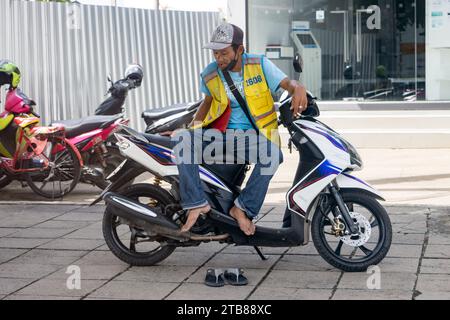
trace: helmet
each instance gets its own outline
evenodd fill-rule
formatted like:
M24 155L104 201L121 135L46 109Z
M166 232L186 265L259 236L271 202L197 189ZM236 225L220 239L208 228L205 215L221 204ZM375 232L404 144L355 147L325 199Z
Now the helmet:
M0 86L7 84L8 84L13 88L17 88L20 82L21 76L21 74L19 68L12 62L8 60L0 60Z
M144 76L144 72L142 66L138 64L131 64L133 65L129 65L125 71L125 79L130 80L134 80L135 82L136 87L140 87Z
M351 65L347 65L345 68L344 73L344 78L347 80L352 80L353 78L353 67Z

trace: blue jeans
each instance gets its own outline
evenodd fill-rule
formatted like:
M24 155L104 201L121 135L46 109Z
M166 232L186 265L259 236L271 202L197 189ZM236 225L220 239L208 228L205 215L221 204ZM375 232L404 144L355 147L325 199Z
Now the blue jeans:
M234 204L246 213L250 219L256 218L263 204L270 182L279 166L283 161L283 156L280 148L262 135L258 135L254 130L229 130L225 133L212 129L207 130L199 129L179 132L172 138L179 176L181 204L184 210L202 207L208 204L201 183L199 172L199 163L220 163L232 161L241 164L248 163L255 164L253 171L245 187L235 200ZM235 148L230 148L231 144Z

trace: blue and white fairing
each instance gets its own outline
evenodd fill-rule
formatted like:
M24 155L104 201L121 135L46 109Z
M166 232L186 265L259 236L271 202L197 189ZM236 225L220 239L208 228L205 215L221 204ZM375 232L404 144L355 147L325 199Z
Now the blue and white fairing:
M116 133L115 136L119 142L118 145L121 152L123 154L127 157L139 163L150 171L162 177L175 176L179 175L178 170L176 165L175 158L171 149L139 139L137 136L126 136ZM203 181L230 193L233 192L217 176L205 168L200 165L200 177Z
M362 162L354 147L338 134L319 122L315 122L308 120L298 120L293 123L305 136L299 143L306 143L308 139L320 150L323 155L323 161L314 168L305 176L288 192L286 198L289 209L304 217L316 198L335 179L340 188L345 189L362 189L377 196L378 198L382 198L378 191L363 181L347 173L353 170L360 170L362 166Z

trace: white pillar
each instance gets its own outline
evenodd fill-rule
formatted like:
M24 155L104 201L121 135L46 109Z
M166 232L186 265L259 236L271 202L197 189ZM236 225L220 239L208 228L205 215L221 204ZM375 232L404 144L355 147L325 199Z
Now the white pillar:
M246 42L246 31L247 33L246 26L246 2L249 0L228 0L226 18L227 22L234 24L240 27L244 32L244 45Z
M450 100L450 39L449 35L450 31L450 3L447 1L438 1L433 3L433 1L426 1L426 100Z

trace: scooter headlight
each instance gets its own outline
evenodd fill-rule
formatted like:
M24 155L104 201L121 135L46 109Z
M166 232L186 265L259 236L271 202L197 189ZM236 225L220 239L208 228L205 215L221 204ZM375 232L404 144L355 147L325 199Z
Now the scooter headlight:
M356 171L362 170L363 168L363 162L359 154L355 148L349 143L347 143L347 148L350 155L350 160L351 164L350 169L352 169Z

